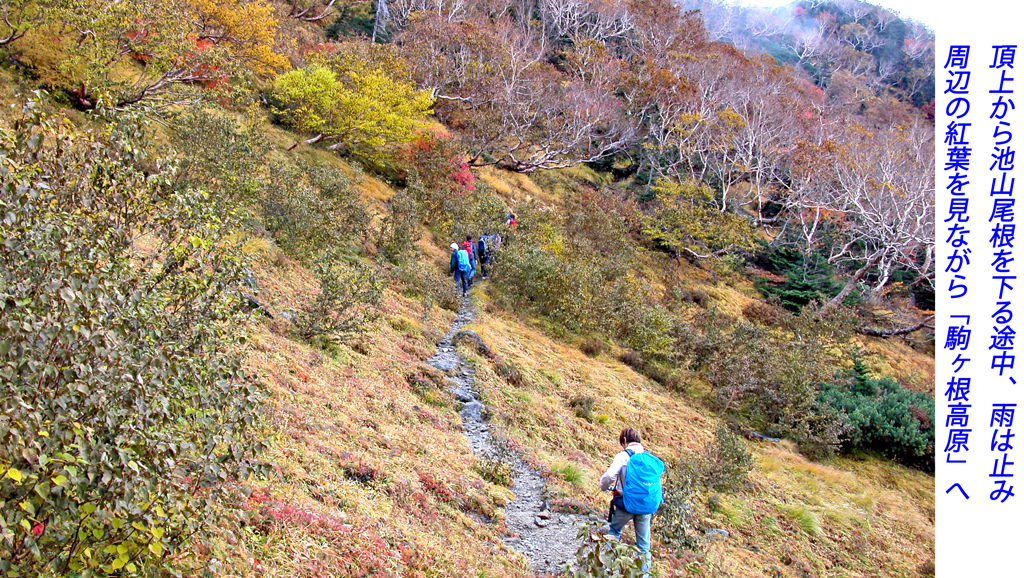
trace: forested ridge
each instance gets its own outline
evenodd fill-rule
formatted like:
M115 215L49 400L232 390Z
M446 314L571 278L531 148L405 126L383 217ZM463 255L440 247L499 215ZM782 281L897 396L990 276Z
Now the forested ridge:
M538 527L603 516L607 505L597 486L622 427L633 426L667 463L666 504L654 520L654 576L927 576L934 572L934 362L934 119L933 35L926 28L856 0L800 2L775 10L664 0L132 0L86 4L64 0L0 0L0 244L0 571L8 576L529 576L538 554L509 508L519 508L513 480L529 467L544 485ZM448 243L495 232L503 237L488 271L462 303L449 274ZM640 576L628 547L584 540L572 576ZM483 454L470 449L461 425L472 402L490 436ZM450 368L436 361L445 351L461 360Z

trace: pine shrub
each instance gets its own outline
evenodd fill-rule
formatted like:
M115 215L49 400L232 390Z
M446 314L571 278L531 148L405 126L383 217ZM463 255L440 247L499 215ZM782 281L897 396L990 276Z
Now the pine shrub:
M861 359L855 358L853 380L847 385L826 385L822 387L821 400L837 410L849 428L848 439L844 440L842 450L847 453L861 451L879 454L899 462L928 471L934 471L934 399L931 395L911 391L901 387L892 377L873 378L868 375L866 367Z

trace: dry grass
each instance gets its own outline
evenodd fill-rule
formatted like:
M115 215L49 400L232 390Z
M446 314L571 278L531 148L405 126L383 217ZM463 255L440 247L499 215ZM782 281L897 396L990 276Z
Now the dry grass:
M779 571L782 576L801 576L804 571L820 576L906 576L931 556L934 540L933 478L924 473L876 461L837 460L827 464L806 461L788 444L748 444L757 460L750 488L712 508L696 504L704 526L725 528L732 534L728 540L710 543L706 563L695 566L663 567L666 575L761 577ZM498 426L520 445L531 449L531 459L543 467L559 469L564 463L576 463L584 474L580 484L564 484L554 476L551 481L556 495L587 503L599 511L606 498L597 492L597 479L615 451L617 432L626 425L639 426L653 450L669 461L684 458L707 442L717 422L683 398L652 383L620 363L603 358L591 358L509 318L485 314L473 327L489 346L510 363L517 365L528 379L526 387L514 388L494 377L484 360L477 360L487 402L496 408ZM607 424L593 424L575 416L566 401L585 394L598 399L594 413L609 415ZM558 384L543 375L554 371L561 377Z
M386 292L383 318L363 340L329 354L291 339L285 321L255 322L250 343L250 368L268 384L267 424L276 476L253 485L252 522L236 532L233 544L224 544L226 564L218 574L232 576L380 576L528 576L520 557L503 546L501 506L512 497L509 491L481 478L442 378L421 364L453 318L452 313ZM694 502L701 526L728 529L730 538L708 543L705 557L677 556L655 545L661 576L751 577L774 576L907 576L934 553L933 479L925 474L875 461L807 462L786 442L774 445L748 443L757 463L748 488L736 496L719 499L713 508L702 495ZM476 294L478 319L471 327L501 359L489 360L464 347L463 354L475 365L483 399L493 412L492 428L512 441L532 463L549 473L549 496L557 506L603 511L606 502L596 482L617 448L617 434L623 426L640 427L651 449L669 462L685 458L708 443L718 421L687 398L656 385L607 354L592 358L523 321L494 311L485 287ZM263 299L275 312L295 308L314 285L310 273L263 240L247 244ZM744 287L721 283L711 287L714 274L674 263L671 275L686 275L693 288L707 291L718 307L738 313L750 299ZM596 399L592 422L576 416L569 402L582 396ZM420 246L443 265L448 256L426 239ZM522 194L519 183L511 183L508 194ZM506 183L514 178L491 170ZM922 363L908 351L907 362Z
M904 386L917 391L929 392L934 388L935 362L934 355L926 355L914 349L902 338L881 339L877 338L863 338L859 340L865 352L878 354L867 356L866 363L873 374L895 377Z

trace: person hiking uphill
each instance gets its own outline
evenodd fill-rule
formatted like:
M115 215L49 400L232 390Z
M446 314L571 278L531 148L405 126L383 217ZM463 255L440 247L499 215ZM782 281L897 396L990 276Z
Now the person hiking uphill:
M454 242L449 245L452 252L450 263L450 271L454 276L457 292L460 287L464 298L470 286L470 278L469 273L471 267L467 253Z
M664 471L664 463L644 449L639 432L632 428L627 427L620 432L619 441L624 450L615 455L610 466L600 479L601 491L612 491L613 495L610 506L607 533L617 539L629 521L633 521L636 538L636 545L644 557L643 568L646 577L651 568L650 545L650 527L652 514L662 505L661 475Z

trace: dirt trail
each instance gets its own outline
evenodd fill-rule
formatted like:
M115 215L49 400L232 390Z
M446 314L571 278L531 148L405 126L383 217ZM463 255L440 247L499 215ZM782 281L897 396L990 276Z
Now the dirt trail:
M473 370L456 351L453 341L456 334L472 321L473 313L469 299L463 299L461 308L448 332L440 342L434 356L427 360L428 364L445 372L450 385L449 390L456 399L464 404L460 412L463 422L463 429L476 456L493 458L502 455L513 464L514 480L512 488L516 498L505 507L507 535L504 539L505 543L519 552L528 560L530 569L537 574L561 574L566 563L573 561L580 542L577 538L578 525L588 519L584 516L550 512L544 499L544 480L538 471L527 464L519 454L496 448L483 413L483 406L476 388Z

